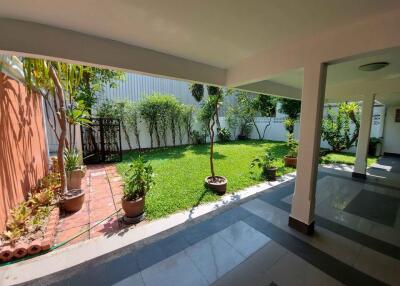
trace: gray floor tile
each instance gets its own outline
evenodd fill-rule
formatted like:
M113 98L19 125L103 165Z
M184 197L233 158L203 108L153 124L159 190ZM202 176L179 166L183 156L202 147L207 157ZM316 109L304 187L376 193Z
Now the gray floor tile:
M288 253L273 266L269 269L268 273L272 280L278 285L292 286L305 285L325 285L323 286L344 285L324 273L300 258L294 254Z
M365 247L363 247L357 260L354 267L380 280L393 285L400 285L400 261L390 257L384 255L380 253Z
M382 224L389 226L393 226L395 222L396 218L400 205L400 199L380 194L373 192L362 190L347 206L344 211L363 217L376 222Z
M116 286L145 286L145 285L141 276L140 272L138 273L137 273L124 279L113 284L111 285Z
M260 268L261 268L263 272L265 272L271 267L288 252L285 248L273 241L270 241L269 243L257 251L246 260L248 261L254 265L256 265Z
M193 245L185 250L185 252L191 259L210 284L212 283L218 278L242 262L245 258L223 239L219 235L215 234Z
M216 286L240 286L244 285L259 286L264 286L269 285L273 282L266 272L261 270L258 266L253 264L253 263L246 260L232 270L227 273L211 285Z
M181 286L203 286L209 284L196 267L188 256L184 252L180 252L146 269L142 271L143 280L146 286Z
M240 253L245 257L247 257L263 246L271 240L270 238L259 232L244 222L240 221L221 231L217 233L231 245Z

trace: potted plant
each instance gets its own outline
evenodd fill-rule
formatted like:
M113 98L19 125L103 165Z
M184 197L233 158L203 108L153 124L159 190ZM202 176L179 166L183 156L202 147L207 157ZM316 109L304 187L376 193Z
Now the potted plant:
M61 205L63 209L69 212L75 212L81 209L84 202L84 196L85 194L81 187L81 182L86 170L84 166L81 165L81 157L76 149L64 149L64 165L66 174L67 182L67 192L63 196L61 201Z
M251 162L250 167L252 168L257 166L258 167L262 169L262 174L267 180L272 181L276 180L276 176L277 168L274 163L276 159L272 154L271 152L267 151L264 155L256 158Z
M215 135L214 126L215 126L218 109L219 104L222 97L222 89L214 87L212 88L208 88L210 96L207 98L207 102L201 107L212 111L208 126L210 135L210 162L211 176L205 177L205 183L209 188L217 193L217 194L222 195L226 192L227 186L227 179L222 176L216 176L215 173L213 161L214 157L214 139Z
M146 193L150 190L154 182L154 177L153 170L151 164L144 161L142 157L140 157L131 164L125 174L124 183L124 187L122 201L122 207L128 220L124 220L129 222L129 218L136 218L143 217L144 212L145 200Z
M297 162L298 144L294 138L294 137L293 133L289 133L287 142L288 150L287 154L284 157L284 162L286 167L291 167L296 168Z

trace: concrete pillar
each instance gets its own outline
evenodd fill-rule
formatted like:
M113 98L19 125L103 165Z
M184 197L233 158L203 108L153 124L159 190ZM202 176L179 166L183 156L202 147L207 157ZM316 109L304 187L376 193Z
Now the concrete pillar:
M314 219L315 197L316 186L319 158L319 154L321 134L321 126L324 104L326 77L326 65L321 63L306 65L304 71L304 80L300 118L300 126L299 147L297 165L297 171L295 187L295 191L293 196L291 213L289 219L289 226L303 233L312 234L314 230Z
M353 177L366 179L367 160L369 143L373 113L373 109L375 96L373 93L369 95L365 95L362 105L361 118L360 127L357 146L356 153L356 159L354 168L354 172L352 174Z

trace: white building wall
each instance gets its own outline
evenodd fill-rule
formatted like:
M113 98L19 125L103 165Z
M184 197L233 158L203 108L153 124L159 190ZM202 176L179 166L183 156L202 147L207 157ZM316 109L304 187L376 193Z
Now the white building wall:
M400 109L400 106L392 106L387 109L385 121L384 134L384 138L383 151L387 153L389 153L400 154L400 122L395 122L395 117L396 109Z
M126 73L125 80L120 83L116 88L107 87L103 92L97 95L99 103L108 100L126 100L139 101L148 95L154 92L173 95L182 103L193 105L197 110L201 105L192 96L189 90L190 83L181 81L130 73ZM267 128L264 139L275 141L286 141L287 133L283 123L285 119L285 114L278 113L279 107L277 107L276 117L272 118L270 126ZM371 137L382 137L383 129L384 112L385 108L377 105L374 109L374 116L373 125L371 131ZM139 124L141 148L150 148L150 138L144 121ZM225 99L220 114L221 127L228 127L223 116L225 108L237 101L233 95ZM55 152L57 149L57 142L52 131L49 126L48 130L49 146L50 152ZM269 119L267 118L258 117L255 121L262 135L263 130ZM134 135L131 131L129 135L132 148L136 149L138 146ZM128 145L125 139L125 135L121 129L122 150L128 150ZM252 139L258 139L258 135L254 127L249 137ZM167 145L172 147L172 138L168 132L167 139ZM298 139L299 130L297 121L295 125L295 138ZM321 147L326 148L330 148L326 141L321 141ZM193 129L199 130L201 125L195 121ZM77 135L78 143L80 146L80 130L77 130ZM183 144L188 144L188 139L185 133ZM351 152L355 152L355 146L346 151ZM176 144L179 145L179 139L177 135ZM152 146L156 146L155 138ZM326 108L324 114L326 116Z

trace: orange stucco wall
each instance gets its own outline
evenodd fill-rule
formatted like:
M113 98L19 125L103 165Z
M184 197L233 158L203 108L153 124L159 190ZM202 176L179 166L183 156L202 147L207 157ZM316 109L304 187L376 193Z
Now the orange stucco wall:
M0 232L4 229L5 224L11 208L24 199L27 193L47 171L48 162L42 112L41 97L34 93L28 94L24 85L0 72Z

